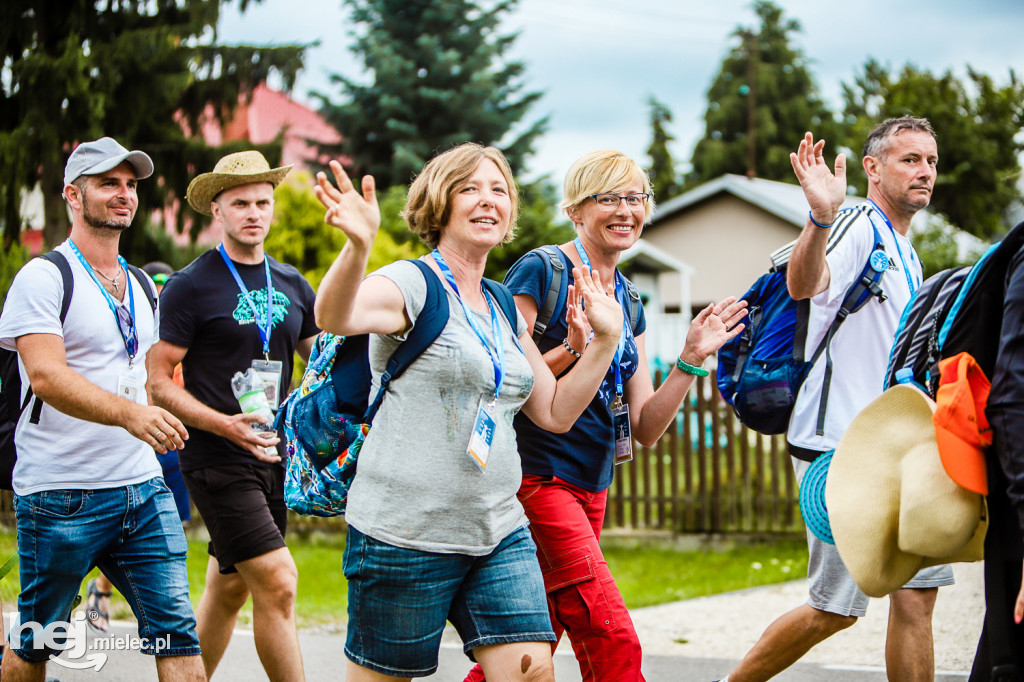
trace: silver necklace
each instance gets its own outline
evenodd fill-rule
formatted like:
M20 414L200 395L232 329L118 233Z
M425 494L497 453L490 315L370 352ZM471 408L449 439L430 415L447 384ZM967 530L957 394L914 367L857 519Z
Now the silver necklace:
M119 280L122 270L119 266L117 275L112 278L106 275L93 266L93 270L105 279L109 281L114 288L116 294L119 290Z

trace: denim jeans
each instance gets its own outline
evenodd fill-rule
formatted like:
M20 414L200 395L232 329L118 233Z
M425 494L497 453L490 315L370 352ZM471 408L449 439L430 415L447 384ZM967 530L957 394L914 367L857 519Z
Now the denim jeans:
M187 545L172 495L160 476L138 484L98 490L63 489L44 491L15 497L21 591L12 630L20 635L14 651L27 662L42 662L59 651L33 640L35 628L27 625L34 622L42 626L69 620L70 608L85 575L97 565L129 602L137 619L143 653L156 654L155 641L162 640L159 656L200 655L194 616L190 601L186 563Z
M482 556L434 553L398 547L371 538L350 526L344 558L344 572L349 581L349 621L345 653L352 661L371 670L395 676L423 677L432 674L437 668L439 645L447 618L460 634L467 654L478 646L525 641L554 641L544 595L543 581L536 559L536 549L525 526L513 531L489 554Z

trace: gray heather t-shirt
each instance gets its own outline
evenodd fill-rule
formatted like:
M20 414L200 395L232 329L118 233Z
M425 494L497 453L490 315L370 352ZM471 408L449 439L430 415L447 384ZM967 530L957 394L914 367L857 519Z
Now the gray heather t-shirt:
M524 511L516 497L522 475L512 418L533 391L533 373L502 311L496 306L503 340L505 375L497 406L493 410L496 426L486 469L482 472L466 452L481 399L491 400L495 383L493 364L488 353L468 323L461 304L447 285L450 319L439 337L390 387L360 453L357 471L348 498L346 521L365 535L397 546L440 553L486 554L511 532L527 523ZM426 298L426 284L420 271L410 262L396 262L373 273L390 278L402 289L407 313L414 324ZM371 335L369 344L374 393L386 362L404 335ZM490 313L473 311L492 348L493 344ZM526 331L525 321L517 311L517 337Z

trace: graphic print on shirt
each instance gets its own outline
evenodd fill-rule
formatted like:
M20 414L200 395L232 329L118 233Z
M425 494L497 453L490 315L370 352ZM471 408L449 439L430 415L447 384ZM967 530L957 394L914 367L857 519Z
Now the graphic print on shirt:
M251 307L244 294L239 292L237 296L238 303L232 315L234 319L238 322L239 326L250 325L256 322L253 318L253 305L258 312L260 324L264 324L266 318L267 304L267 293L265 288L250 291L248 295L253 304ZM292 301L281 291L274 289L272 329L284 320Z

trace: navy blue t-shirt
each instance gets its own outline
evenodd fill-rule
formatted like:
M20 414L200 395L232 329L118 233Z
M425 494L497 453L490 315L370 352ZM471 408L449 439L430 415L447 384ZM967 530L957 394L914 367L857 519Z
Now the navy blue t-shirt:
M615 397L614 372L610 368L597 394L570 430L562 434L554 434L540 428L520 411L514 422L524 474L557 477L590 492L601 492L610 486L613 479L615 447L612 414L609 406ZM531 252L524 256L510 271L504 282L514 295L527 295L533 298L540 310L547 293L544 256ZM627 382L637 370L638 354L634 337L644 333L646 321L642 307L636 325L627 336L620 363L622 382ZM568 333L564 308L556 310L538 346L542 353L562 344ZM630 320L628 297L623 294L622 274L616 273L620 290L619 300L623 307L625 319ZM561 258L566 265L567 284L573 284L571 262L560 249Z
M185 389L201 402L218 411L232 416L241 410L229 384L234 373L249 368L253 360L263 358L263 346L251 309L218 251L214 247L170 278L160 296L160 339L188 349L182 364ZM315 296L313 290L296 268L266 256L269 262L274 295L269 356L284 363L279 402L287 396L292 375L294 353L299 340L317 335L313 308ZM258 460L250 453L227 439L195 427L188 427L190 437L180 455L181 471L189 471L217 464L246 463L258 466L279 466ZM234 263L262 319L266 319L267 303L265 266Z

